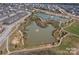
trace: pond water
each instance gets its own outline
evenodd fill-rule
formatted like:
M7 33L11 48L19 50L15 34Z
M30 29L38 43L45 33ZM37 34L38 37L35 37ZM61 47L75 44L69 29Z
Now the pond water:
M64 21L68 20L68 18L60 16L56 16L52 15L53 16L40 12L39 12L35 14L37 16L43 18L41 19L50 20L60 21Z
M53 39L52 32L55 28L53 26L49 25L47 26L49 27L43 28L39 27L35 22L33 22L28 26L25 28L29 31L27 31L28 35L28 40L27 41L31 44L33 45L38 44L36 45L43 43L48 43L52 42Z

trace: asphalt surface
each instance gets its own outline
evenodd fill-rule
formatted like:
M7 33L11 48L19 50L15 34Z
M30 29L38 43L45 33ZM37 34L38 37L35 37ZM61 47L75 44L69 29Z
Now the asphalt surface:
M7 38L8 40L8 36L9 37L13 27L17 25L17 24L21 22L32 13L28 12L27 11L27 15L25 14L21 15L23 14L18 14L12 17L8 18L7 22L8 21L11 21L12 19L10 18L15 18L13 20L15 20L16 19L18 21L15 21L9 25L5 25L5 27L4 25L5 29L0 35L0 46ZM17 17L18 16L20 17ZM5 19L5 21L6 21L6 20Z

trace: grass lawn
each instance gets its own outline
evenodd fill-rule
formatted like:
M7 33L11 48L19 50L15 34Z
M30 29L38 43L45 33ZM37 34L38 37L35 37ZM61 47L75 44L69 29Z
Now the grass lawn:
M66 30L72 33L79 35L79 22L76 22L69 27L64 30Z
M67 48L75 48L79 45L76 44L79 44L79 37L73 36L69 35L71 36L68 36L65 38L64 39L62 42L62 44L57 48L64 50Z
M57 54L69 54L69 50L66 49L70 49L77 48L78 47L79 49L79 37L68 35L70 36L68 36L65 38L63 40L60 46L55 48L52 48L50 49L52 53L53 52Z

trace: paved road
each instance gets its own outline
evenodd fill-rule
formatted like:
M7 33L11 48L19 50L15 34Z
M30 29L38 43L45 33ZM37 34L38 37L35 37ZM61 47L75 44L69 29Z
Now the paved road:
M4 20L17 14L15 13L10 13L8 18L8 15L0 15L0 21Z
M26 12L29 13L27 15L23 17L19 20L18 21L6 26L5 25L5 29L0 36L0 45L9 37L13 27L17 25L18 23L23 22L23 20L31 14L30 12Z
M58 12L58 14L51 12L39 9L34 9L38 11L44 12L51 15L60 16L68 18L72 17L70 18L74 19L79 20L79 16L76 16L71 14L67 12L63 9L59 8L59 10L63 13L65 14L59 14Z

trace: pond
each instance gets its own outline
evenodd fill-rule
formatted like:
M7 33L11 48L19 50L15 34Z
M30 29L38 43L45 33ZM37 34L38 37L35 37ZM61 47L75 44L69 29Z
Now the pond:
M26 26L26 30L25 31L27 31L27 37L28 39L27 42L29 43L29 45L40 45L40 44L45 44L45 43L52 43L54 38L52 35L52 32L55 28L54 26L51 25L51 24L48 24L48 26L46 28L43 28L37 25L35 22L35 21L32 21L30 25ZM60 17L60 16L54 16L54 15L51 16L51 15L49 15L44 13L41 13L41 12L40 13L35 13L34 15L38 16L38 17L44 18L42 20L56 20L56 21L59 21L63 19L65 20L66 18L63 17ZM28 30L28 31L27 30Z
M27 30L28 38L27 42L31 45L36 45L37 44L38 45L44 43L51 43L53 40L52 32L55 28L51 25L49 25L45 28L42 28L38 26L35 22L33 22L28 26L26 28L28 31Z

